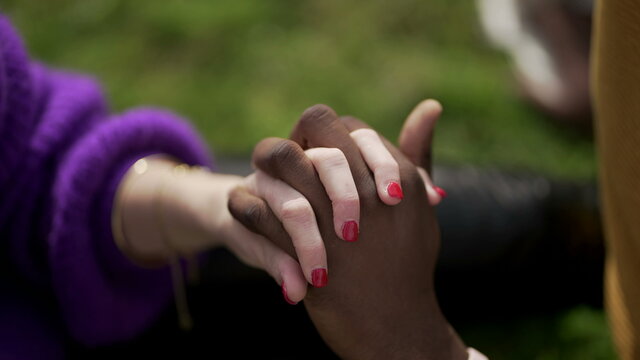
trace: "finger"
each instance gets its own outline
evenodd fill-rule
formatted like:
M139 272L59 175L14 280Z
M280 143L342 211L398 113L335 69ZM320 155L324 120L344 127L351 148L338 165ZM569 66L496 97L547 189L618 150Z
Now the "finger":
M431 175L432 156L432 142L435 125L442 111L442 107L440 103L435 100L430 99L421 102L415 107L407 118L399 136L399 146L401 151L415 164L422 167Z
M282 228L280 223L263 200L251 195L246 189L238 188L231 192L229 200L229 210L236 220L232 222L230 234L238 234L228 240L227 246L240 260L249 265L265 270L281 287L284 299L290 304L294 304L304 299L307 291L307 282L299 263L276 243L269 240L278 239L287 239L280 242L291 246L288 236Z
M385 138L381 136L378 136L398 164L401 169L404 166L415 166L412 162L407 159L398 148L391 143ZM352 116L342 116L338 119L345 127L349 132L353 132L362 129L369 129L373 130L369 125L357 118Z
M314 211L307 199L300 193L280 180L272 178L260 170L246 178L246 185L250 192L264 199L291 238L299 262L307 280L315 287L324 287L327 283L327 264L326 251L316 220Z
M312 162L307 156L299 144L289 139L273 138L268 138L259 142L254 150L252 161L257 169L259 169L274 178L281 180L300 192L305 196L318 212L331 211L330 202L327 194L323 191L317 191L323 187ZM309 189L316 189L316 191L311 191Z
M369 168L374 174L378 195L383 202L388 205L396 205L403 199L403 195L399 170L399 165L384 144L376 131L368 128L362 128L351 132L350 135L359 148L362 155Z
M440 203L442 199L446 196L446 192L442 189L434 185L429 175L424 168L421 167L412 162L411 165L416 166L419 173L425 185L425 188L430 205L434 206ZM349 116L344 116L340 118L346 128L353 132L362 129L371 129L367 124L356 118ZM399 151L396 147L383 137L380 137L382 141L388 150L398 162L405 158L404 154Z
M439 204L446 195L443 189L434 185L429 175L425 169L419 166L418 167L418 171L425 185L427 195L430 205L435 206Z
M304 151L313 164L332 204L334 224L336 235L346 241L353 242L358 240L360 213L360 206L358 192L354 181L346 158L340 149L334 148L314 148Z
M402 152L409 157L411 161L422 169L419 171L425 183L430 204L436 206L446 194L442 189L434 185L431 178L432 156L432 142L435 125L442 111L442 107L438 101L429 99L421 102L415 107L407 118L399 137L399 145Z
M319 147L339 148L343 152L349 163L350 169L361 199L370 199L372 195L378 196L370 190L375 189L374 180L368 167L361 155L359 149L349 134L349 132L339 120L336 114L332 109L325 105L316 105L306 109L294 129L291 135L291 139L299 144L304 149Z
M237 187L230 192L228 206L229 210L233 217L249 230L265 237L278 248L282 250L293 258L297 259L294 246L289 235L284 228L279 220L265 201L252 193L246 187Z

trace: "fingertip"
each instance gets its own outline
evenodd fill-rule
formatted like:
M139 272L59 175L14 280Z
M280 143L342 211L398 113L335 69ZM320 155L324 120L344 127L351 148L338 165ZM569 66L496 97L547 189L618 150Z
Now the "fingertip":
M428 199L431 206L435 206L439 204L442 200L442 198L438 192L431 186L429 185L425 185Z
M286 302L294 306L305 298L307 290L307 282L298 263L291 258L290 261L283 262L280 267L281 271L281 280L279 281L283 297Z
M441 114L443 110L443 108L440 102L434 99L427 99L420 102L416 108L416 109L420 109L422 113L428 112L431 114L436 115L436 116Z
M427 196L430 206L436 206L441 202L442 198L441 194L437 191L425 169L419 166L417 169L420 176L424 183Z
M400 201L404 198L404 194L401 186L399 182L395 181L390 181L386 187L386 191L389 197L395 199L399 202Z
M354 242L358 240L359 233L360 207L359 199L356 195L354 198L333 203L334 221L334 227L336 235L341 239L348 242Z
M327 268L321 267L312 270L311 275L311 284L316 288L321 288L327 285L328 283L328 273Z
M433 188L440 196L443 199L447 197L448 195L446 191L440 187L434 185Z
M436 100L432 99L424 100L414 107L407 119L405 129L410 130L417 130L424 126L429 123L438 119L442 112L443 108L441 104Z
M333 109L327 105L323 104L317 104L305 109L299 121L300 125L305 126L315 124L313 123L328 121L337 119L337 115Z
M345 241L350 242L354 242L358 240L359 236L359 225L357 221L353 220L350 220L343 223L341 230L341 233L337 235Z
M300 301L295 301L293 300L289 297L287 289L286 284L285 282L282 282L281 287L281 292L285 301L286 302L290 305L298 305L296 304Z
M411 159L414 164L424 166L430 169L430 155L432 138L435 125L441 114L443 109L441 104L437 101L432 99L427 99L418 104L411 112L405 121L399 136L399 146L402 152Z
M380 183L377 187L378 196L383 203L390 206L394 206L400 203L404 197L404 194L402 188L398 182L394 181Z

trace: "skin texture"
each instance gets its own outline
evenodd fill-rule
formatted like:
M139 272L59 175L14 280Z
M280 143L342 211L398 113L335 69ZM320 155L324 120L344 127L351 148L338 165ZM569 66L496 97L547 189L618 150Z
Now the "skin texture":
M353 118L339 118L329 107L318 105L306 110L292 134L291 140L270 138L258 143L253 156L254 164L263 172L288 184L306 197L312 208L325 244L330 271L328 284L322 288L310 288L304 303L311 318L324 340L343 359L467 359L466 349L440 311L433 288L433 273L439 245L439 230L429 198L425 194L425 184L415 165L396 148L384 140L385 144L398 163L404 199L396 206L388 206L379 199L374 177L349 133L368 126ZM316 147L340 148L347 159L359 194L361 210L359 241L351 243L339 239L334 230L331 202L304 150ZM230 195L229 207L233 216L253 231L264 236L293 257L297 253L288 235L265 201L253 195L245 188L237 188ZM428 158L422 149L415 152L423 159Z

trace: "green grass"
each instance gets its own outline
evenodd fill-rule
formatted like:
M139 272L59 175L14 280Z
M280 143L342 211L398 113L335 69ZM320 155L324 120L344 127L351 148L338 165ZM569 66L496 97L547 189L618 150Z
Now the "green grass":
M580 306L557 314L540 315L508 320L500 320L490 323L474 323L466 324L459 328L462 337L468 345L481 350L492 360L513 359L558 360L580 360L584 359L595 360L617 359L610 337L603 311L584 306Z
M233 155L247 155L257 141L268 136L285 137L302 110L315 103L327 103L340 113L355 115L370 123L388 137L395 138L404 118L417 102L429 96L441 100L445 107L435 144L437 161L448 163L469 163L526 169L567 178L588 178L594 175L594 157L591 142L559 129L519 100L506 57L488 48L476 23L475 10L470 2L408 0L355 2L336 0L310 1L283 0L151 1L119 1L115 0L63 1L9 0L5 7L25 36L32 54L48 63L93 73L102 80L115 109L119 110L142 104L154 104L171 108L191 119L218 153Z
M592 142L556 126L519 100L507 57L487 47L477 24L472 1L430 0L408 0L355 2L340 0L217 0L213 1L103 0L5 0L2 9L7 11L21 31L33 56L53 65L91 73L101 79L115 111L149 103L173 109L192 120L218 154L247 156L255 143L266 136L286 136L302 110L315 103L327 103L340 113L359 116L390 138L396 137L405 116L418 101L430 97L440 99L445 108L434 145L437 162L526 169L563 178L592 178L596 170ZM602 310L579 308L560 315L469 326L461 331L470 344L499 359L615 359Z

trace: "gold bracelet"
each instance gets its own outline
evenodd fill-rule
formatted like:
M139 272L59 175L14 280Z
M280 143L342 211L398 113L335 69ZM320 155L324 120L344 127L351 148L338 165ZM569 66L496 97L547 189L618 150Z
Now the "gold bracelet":
M142 266L143 265L157 265L155 261L144 260L140 259L131 243L125 233L124 226L124 220L125 216L123 207L118 206L114 203L112 217L112 231L115 242L119 249L131 259L136 259L135 262ZM148 162L145 157L135 162L130 171L132 171L139 176L147 172L148 168ZM122 199L121 203L126 203L127 195L125 188L121 187L116 191L115 199ZM121 181L122 182L126 177L131 176L128 172Z
M167 232L163 209L164 209L163 201L165 194L167 179L163 179L158 187L158 191L156 197L156 217L158 220L163 243L170 250L169 263L170 263L174 297L180 328L184 330L191 330L193 326L193 321L189 309L184 276L179 254L172 242L167 235ZM190 169L189 165L185 164L178 164L165 176L184 176Z
M186 292L186 287L179 254L168 237L165 224L163 212L163 199L167 181L164 177L159 185L154 199L156 211L156 218L160 226L161 240L167 250L167 260L170 265L173 291L180 328L184 330L190 330L194 324L189 310ZM114 240L119 248L131 258L145 265L157 265L162 262L155 259L151 261L147 259L142 259L136 255L135 249L127 237L124 228L124 220L125 216L123 208L115 207L112 216L112 229ZM139 176L145 174L149 168L149 162L146 157L136 161L132 167L133 172ZM184 174L191 168L185 164L179 164L169 171L169 175ZM127 194L124 188L118 190L117 196L126 199Z

